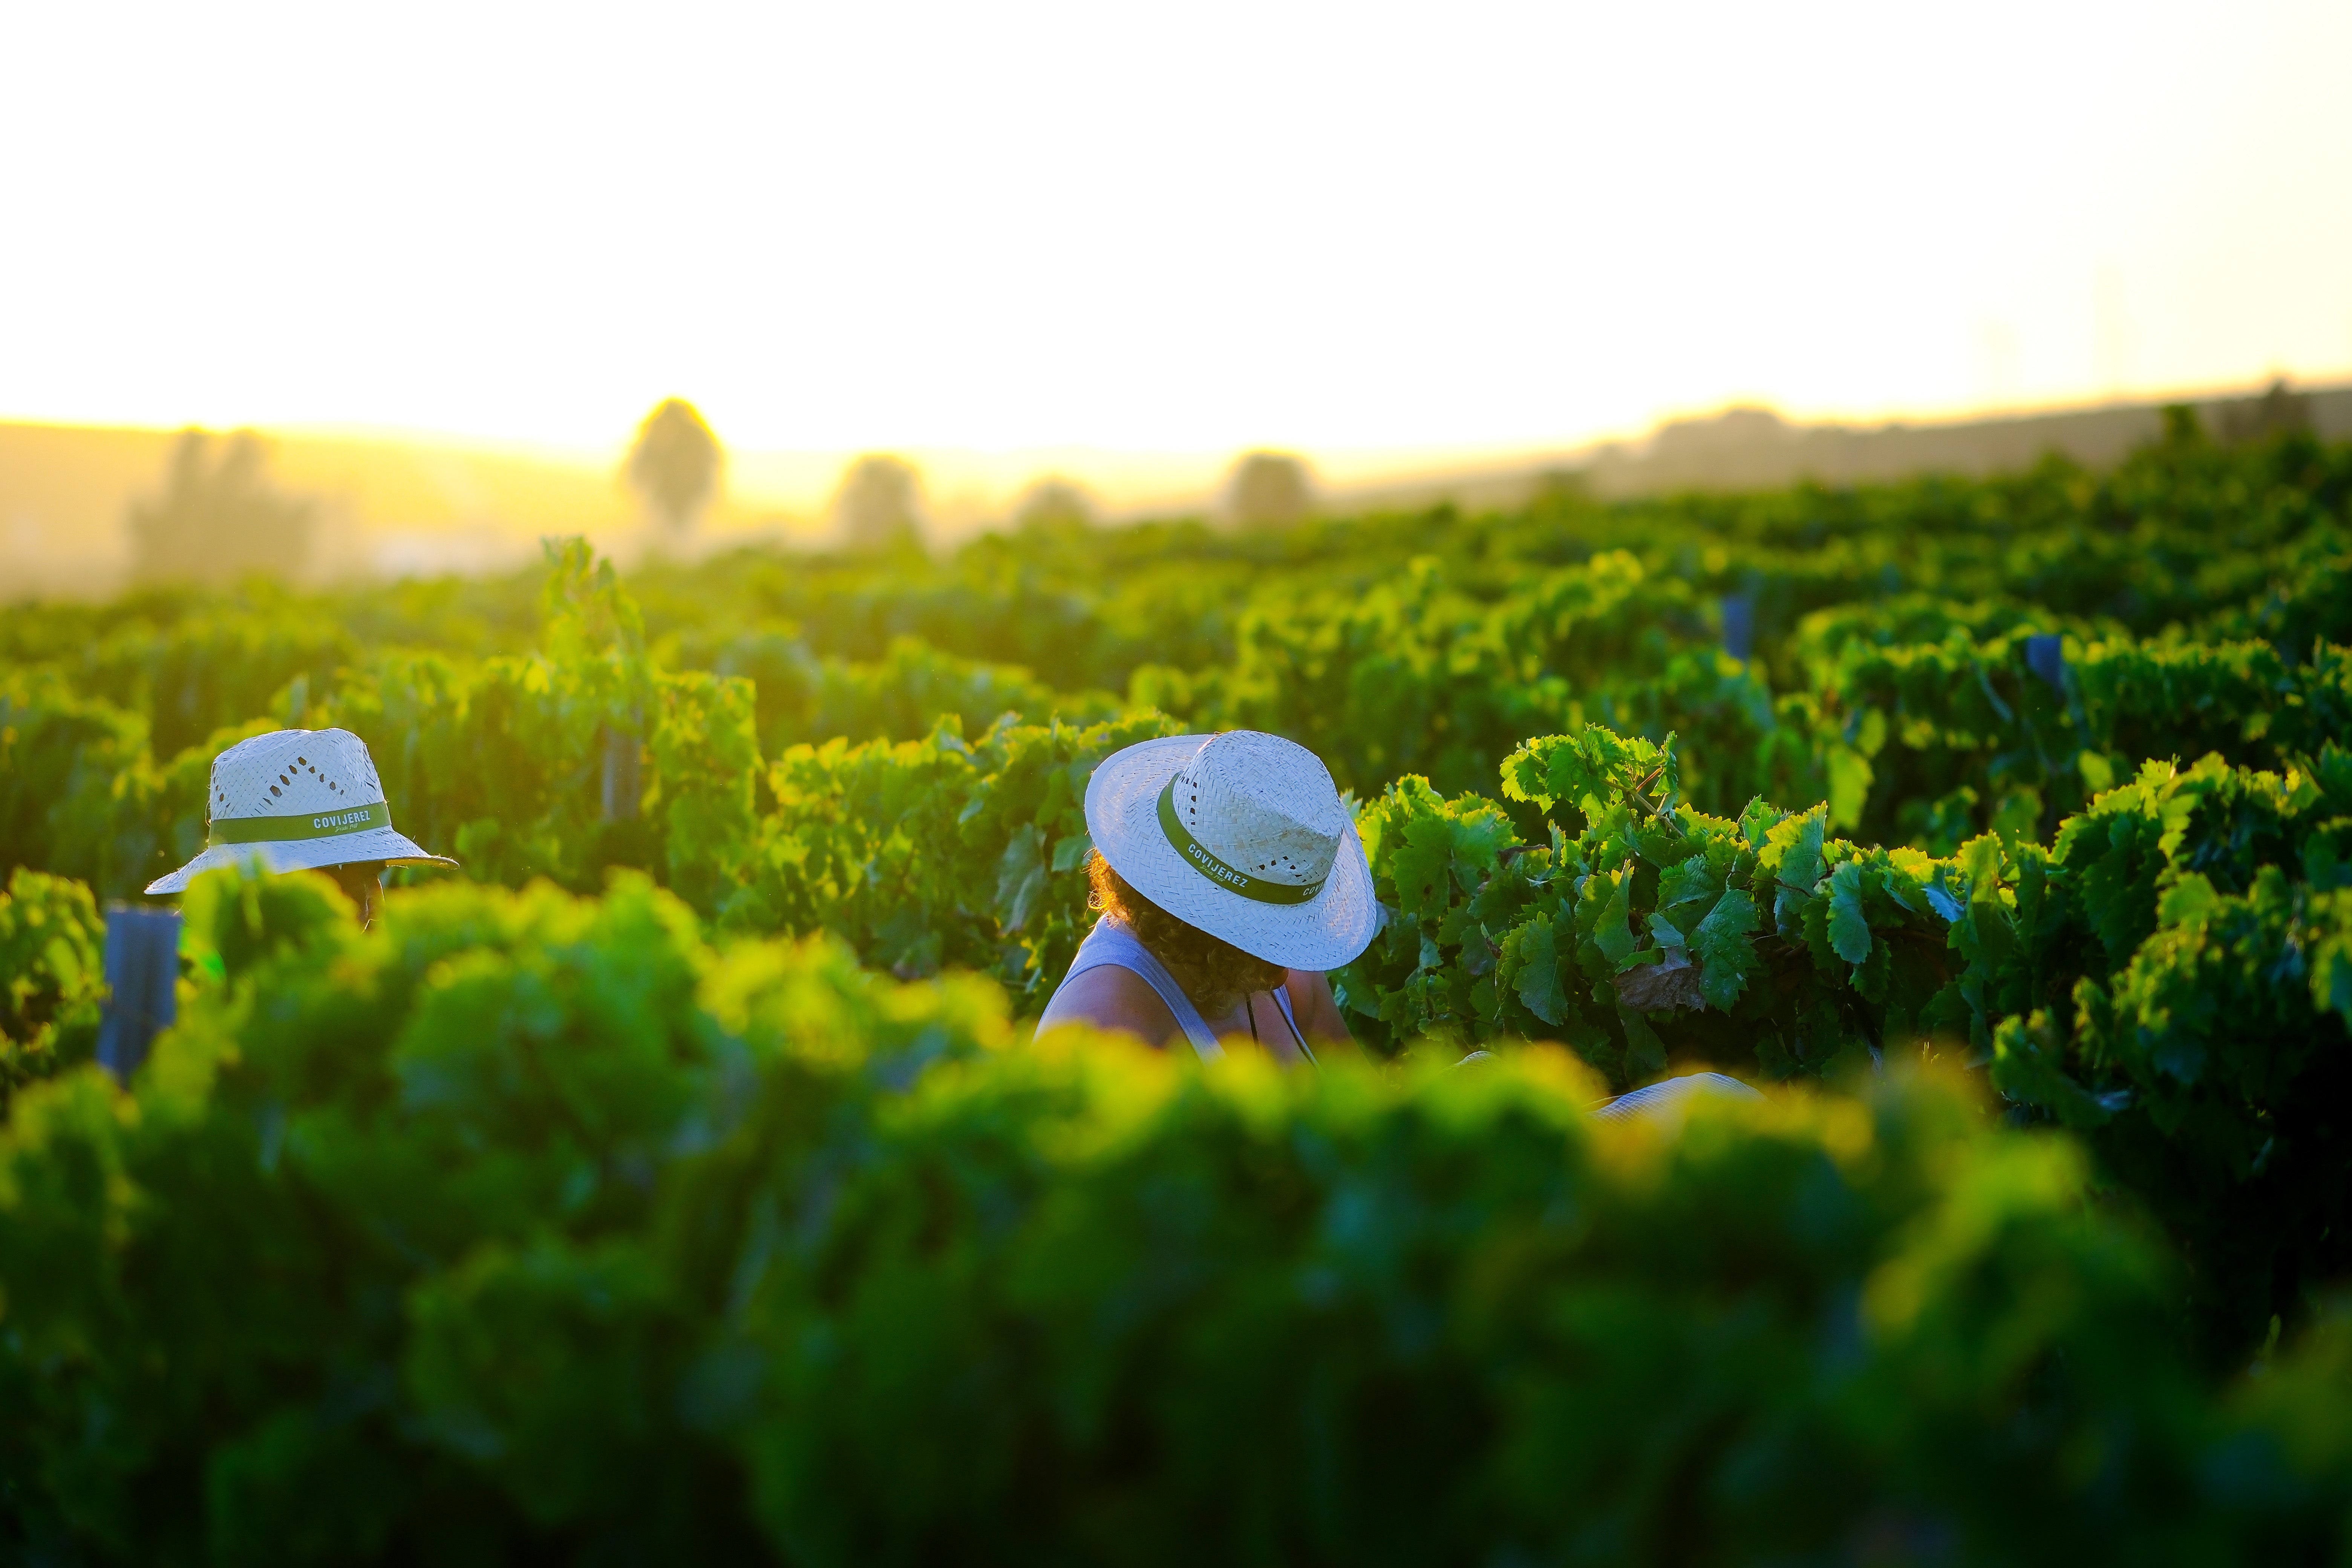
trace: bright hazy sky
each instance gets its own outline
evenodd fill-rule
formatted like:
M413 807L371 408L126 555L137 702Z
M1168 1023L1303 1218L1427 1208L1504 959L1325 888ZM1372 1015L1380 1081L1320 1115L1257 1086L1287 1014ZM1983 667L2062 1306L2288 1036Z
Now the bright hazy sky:
M1884 416L2352 372L2352 4L1583 5L241 5L16 7L0 46L0 418L387 428L605 451L662 395L691 396L735 449L1225 452L1265 443L1330 454L1562 445L1740 398L1809 416Z

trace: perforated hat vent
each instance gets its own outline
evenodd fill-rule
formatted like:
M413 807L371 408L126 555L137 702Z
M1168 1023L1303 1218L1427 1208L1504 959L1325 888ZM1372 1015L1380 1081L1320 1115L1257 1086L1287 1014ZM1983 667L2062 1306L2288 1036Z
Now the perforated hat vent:
M374 805L385 797L363 743L346 731L280 731L240 742L215 758L211 773L211 815L214 818L268 816Z
M1176 805L1187 830L1223 861L1273 883L1290 886L1319 884L1329 876L1348 821L1327 770L1311 752L1291 742L1256 731L1236 731L1210 738L1175 777Z

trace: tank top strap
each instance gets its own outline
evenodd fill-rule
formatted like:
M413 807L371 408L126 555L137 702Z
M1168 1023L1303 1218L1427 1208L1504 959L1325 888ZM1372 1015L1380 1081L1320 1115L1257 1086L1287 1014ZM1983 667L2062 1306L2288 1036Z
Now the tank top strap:
M1128 925L1107 915L1100 919L1081 944L1063 984L1087 970L1106 966L1122 967L1140 976L1168 1005L1180 1028L1202 1061L1222 1060L1224 1051L1200 1012L1161 962L1145 946Z
M1319 1068L1319 1061L1305 1039L1295 1015L1293 1005L1286 983L1274 987L1271 994L1289 1027L1298 1049L1308 1065Z

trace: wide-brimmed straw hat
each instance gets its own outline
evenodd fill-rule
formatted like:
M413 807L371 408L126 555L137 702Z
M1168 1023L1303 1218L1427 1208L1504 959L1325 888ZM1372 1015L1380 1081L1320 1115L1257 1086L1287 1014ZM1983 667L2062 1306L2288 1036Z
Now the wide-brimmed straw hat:
M1359 956L1380 928L1380 911L1364 851L1328 772L1313 752L1293 742L1251 730L1152 740L1123 749L1098 764L1088 784L1084 810L1094 845L1124 880L1165 911L1259 958L1289 968L1321 971L1340 967Z
M218 867L257 860L273 873L360 862L456 866L454 859L430 854L394 829L382 785L364 742L345 730L282 730L247 739L218 755L212 765L207 800L207 847L184 867L147 886L150 896L179 892L198 874Z

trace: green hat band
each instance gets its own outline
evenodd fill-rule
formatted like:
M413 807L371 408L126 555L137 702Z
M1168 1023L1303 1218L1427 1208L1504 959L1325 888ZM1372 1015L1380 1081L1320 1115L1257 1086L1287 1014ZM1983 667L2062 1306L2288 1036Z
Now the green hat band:
M1175 779L1172 775L1159 797L1158 813L1160 825L1171 847L1201 874L1224 889L1258 902L1275 905L1295 905L1311 900L1323 889L1324 881L1297 885L1267 881L1234 868L1200 843L1182 825L1174 800Z
M207 843L211 847L329 838L391 827L389 803L379 802L373 805L323 813L259 817L217 819L209 824Z

